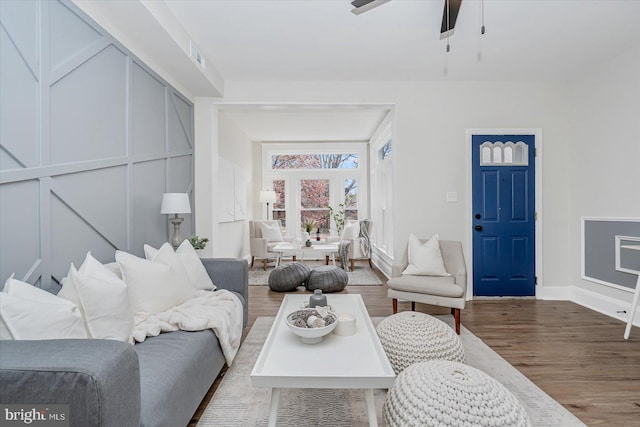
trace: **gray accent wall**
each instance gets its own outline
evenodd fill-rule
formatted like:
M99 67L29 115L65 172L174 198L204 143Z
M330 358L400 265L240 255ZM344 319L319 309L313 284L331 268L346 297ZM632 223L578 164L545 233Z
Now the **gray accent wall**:
M186 192L190 194L193 211L193 105L74 5L66 1L0 0L0 287L13 272L18 278L52 291L59 289L57 283L66 275L71 261L79 267L88 251L103 262L113 261L115 249L120 249L142 256L144 243L158 246L169 239L168 216L159 214L163 192ZM193 215L181 215L186 217L181 229L183 238L194 234Z
M637 275L622 271L616 271L615 252L615 236L623 236L640 238L640 219L630 220L609 220L605 218L599 219L584 219L584 279L592 279L624 287L634 290L637 280ZM621 267L640 271L640 251L630 250L621 250ZM627 242L623 240L621 244L635 244L635 242Z

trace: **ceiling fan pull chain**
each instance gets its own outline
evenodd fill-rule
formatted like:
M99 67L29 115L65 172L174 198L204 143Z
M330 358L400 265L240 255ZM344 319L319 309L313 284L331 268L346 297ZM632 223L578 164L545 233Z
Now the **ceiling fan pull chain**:
M484 0L481 0L481 34L484 35L485 33L484 13Z
M450 52L450 39L449 41L450 35L450 11L449 13L450 7L450 0L446 0L447 10L447 38L446 53Z

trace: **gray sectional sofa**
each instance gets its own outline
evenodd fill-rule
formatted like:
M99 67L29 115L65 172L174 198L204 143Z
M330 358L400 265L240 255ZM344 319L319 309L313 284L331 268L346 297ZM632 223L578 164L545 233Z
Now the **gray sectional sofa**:
M225 364L225 359L215 334L210 330L194 332L180 331L160 334L134 346L123 342L110 340L68 340L0 341L0 404L69 404L70 426L87 427L139 427L178 427L187 425L207 392ZM224 259L207 259L202 262L216 286L236 293L244 305L244 327L248 320L248 266L246 260Z

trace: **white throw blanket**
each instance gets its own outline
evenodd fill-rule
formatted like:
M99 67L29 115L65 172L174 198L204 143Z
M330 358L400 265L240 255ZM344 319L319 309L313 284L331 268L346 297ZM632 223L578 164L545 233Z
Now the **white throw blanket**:
M152 314L136 314L135 319L135 325L132 335L135 342L142 342L148 337L156 336L163 332L168 332L180 330L189 331L197 331L207 329L212 329L219 341L228 366L231 365L240 345L243 321L243 308L239 299L232 292L223 289L214 291L197 290L197 296L180 305L171 308L163 312Z

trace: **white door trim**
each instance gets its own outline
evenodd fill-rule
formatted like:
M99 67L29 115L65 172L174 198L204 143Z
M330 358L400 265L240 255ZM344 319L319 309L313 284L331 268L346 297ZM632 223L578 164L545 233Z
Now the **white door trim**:
M466 300L473 300L473 236L472 231L473 223L472 200L472 135L500 135L504 134L519 135L534 135L536 155L535 160L535 211L537 214L537 218L535 226L535 271L538 281L535 289L536 297L538 296L538 290L544 286L543 279L542 246L543 227L542 190L542 161L543 157L542 144L542 128L471 128L466 131L467 142L466 146L467 172L466 220L467 236L466 252L469 258L467 264L468 268L467 281L467 291Z

